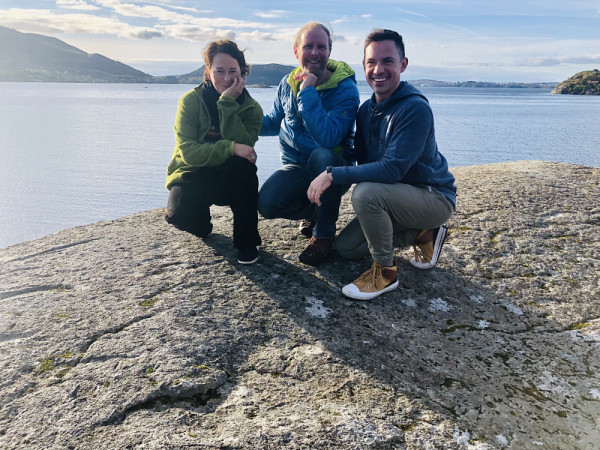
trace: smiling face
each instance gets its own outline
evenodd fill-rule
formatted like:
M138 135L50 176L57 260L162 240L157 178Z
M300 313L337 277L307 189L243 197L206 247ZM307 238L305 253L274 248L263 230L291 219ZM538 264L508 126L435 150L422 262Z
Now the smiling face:
M403 57L392 40L384 40L372 42L365 48L365 57L363 63L366 79L368 83L374 91L376 101L380 102L389 98L400 84L400 74L406 69L408 62L407 58Z
M298 42L298 46L294 46L294 53L299 62L301 68L310 72L319 78L325 69L330 55L331 49L329 45L329 39L325 31L319 28L314 28L304 32Z
M228 54L224 53L218 53L214 55L210 68L208 70L209 78L217 92L221 94L233 84L234 78L241 76L240 66L237 60Z

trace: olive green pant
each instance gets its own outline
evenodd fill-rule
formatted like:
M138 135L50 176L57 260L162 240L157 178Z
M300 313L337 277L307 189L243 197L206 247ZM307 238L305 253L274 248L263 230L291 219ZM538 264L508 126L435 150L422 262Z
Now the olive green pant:
M371 255L373 260L383 265L390 265L394 258L394 248L413 245L420 229L434 229L446 223L454 212L454 205L438 190L427 187L417 187L405 184L388 184L368 182L361 182L354 187L351 200L356 216L342 230L336 240L336 249L343 257L351 259L363 258Z

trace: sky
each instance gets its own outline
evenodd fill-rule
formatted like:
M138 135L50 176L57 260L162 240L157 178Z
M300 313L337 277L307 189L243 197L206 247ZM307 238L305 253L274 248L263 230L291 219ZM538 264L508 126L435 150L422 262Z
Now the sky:
M502 1L466 0L375 1L363 0L285 2L281 0L220 0L0 0L0 25L23 32L50 35L89 53L98 53L127 64L152 75L178 75L190 72L202 66L202 52L208 42L218 39L232 39L245 51L247 62L256 64L273 63L296 65L292 44L297 31L305 22L316 21L325 24L332 32L333 42L331 58L345 61L354 67L359 79L365 79L361 64L364 38L374 28L391 28L403 35L409 64L402 78L410 80L425 78L448 81L541 82L559 82L581 71L600 68L600 0L506 0Z

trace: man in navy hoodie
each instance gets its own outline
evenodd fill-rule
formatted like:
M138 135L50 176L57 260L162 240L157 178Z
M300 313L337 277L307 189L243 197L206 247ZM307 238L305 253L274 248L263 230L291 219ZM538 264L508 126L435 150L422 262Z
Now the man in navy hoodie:
M365 39L363 64L367 81L375 94L360 107L357 118L355 150L358 165L327 168L311 184L307 192L308 198L319 205L321 195L332 185L356 183L352 195L352 203L356 216L341 232L336 241L336 248L341 255L348 258L360 258L370 255L374 261L371 268L353 282L343 287L343 294L353 299L369 300L398 287L397 264L394 258L394 247L414 246L415 256L409 262L418 269L430 269L437 263L447 232L445 224L454 212L456 203L456 188L446 160L438 150L435 138L433 115L427 100L420 91L400 79L408 64L401 35L393 31L376 29Z

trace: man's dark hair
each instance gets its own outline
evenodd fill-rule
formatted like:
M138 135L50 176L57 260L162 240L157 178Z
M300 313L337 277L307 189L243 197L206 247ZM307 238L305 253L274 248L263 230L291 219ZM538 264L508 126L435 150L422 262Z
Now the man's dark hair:
M405 57L405 49L402 36L396 32L392 30L384 29L374 29L366 38L364 42L364 51L372 42L378 42L382 41L389 40L393 41L402 59Z

